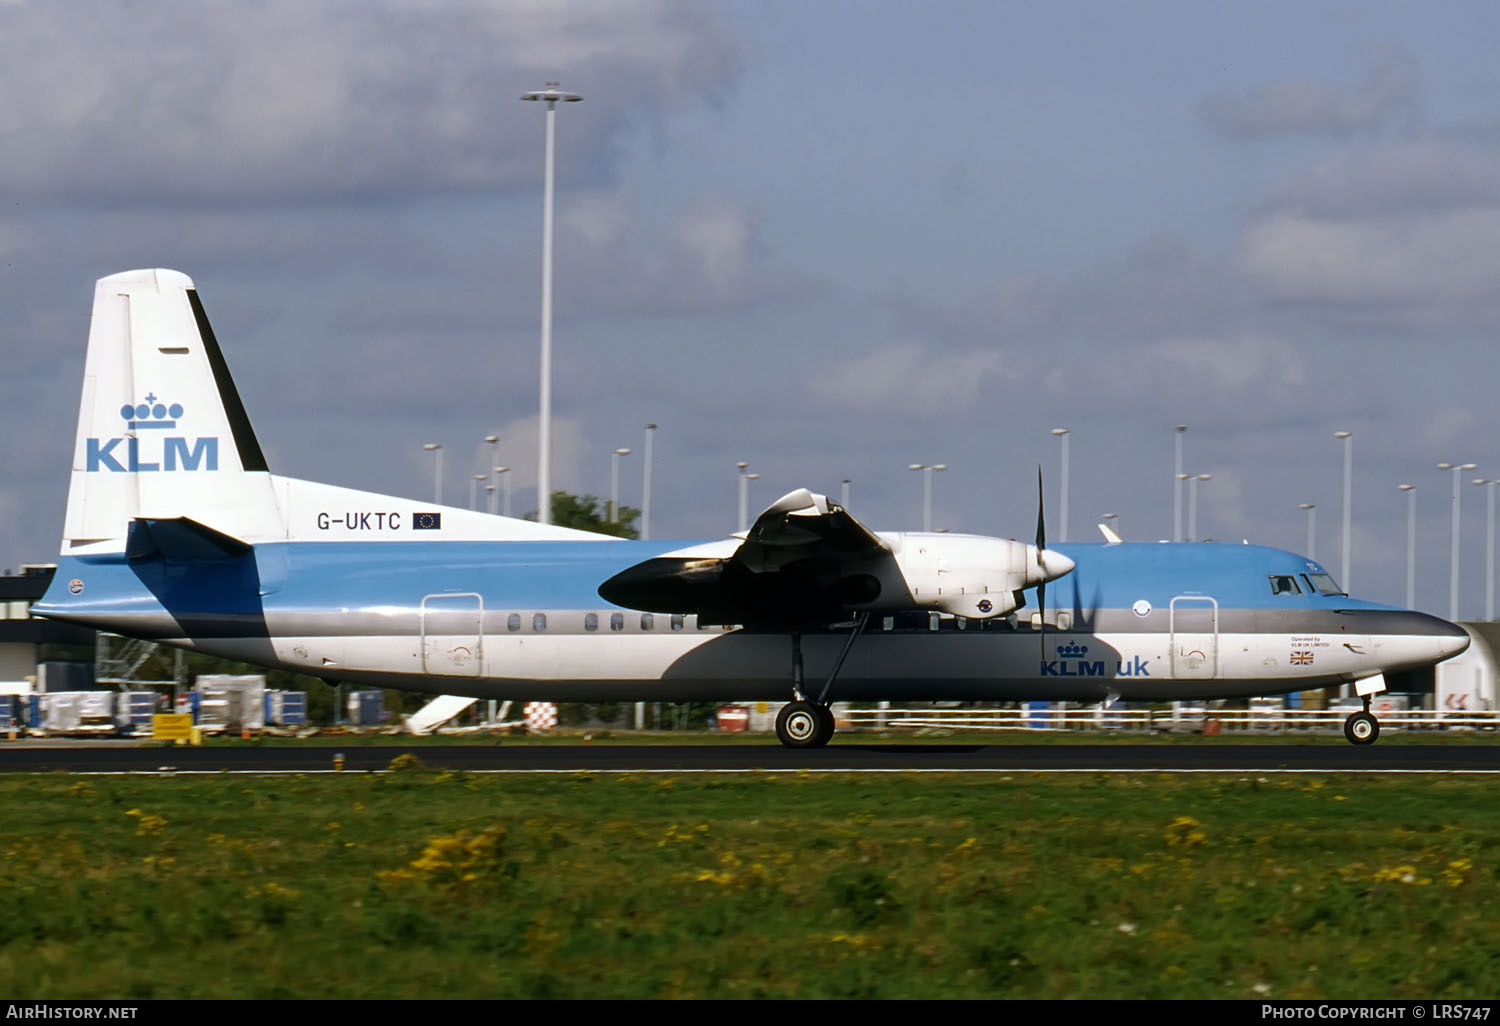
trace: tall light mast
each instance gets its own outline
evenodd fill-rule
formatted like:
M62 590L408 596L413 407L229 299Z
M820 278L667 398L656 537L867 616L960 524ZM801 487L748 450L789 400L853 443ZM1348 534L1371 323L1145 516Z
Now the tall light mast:
M541 335L538 475L538 523L551 524L551 484L552 298L555 111L557 102L577 102L582 100L581 95L560 91L558 82L549 82L543 90L527 92L520 99L527 101L543 101L547 104L545 145Z

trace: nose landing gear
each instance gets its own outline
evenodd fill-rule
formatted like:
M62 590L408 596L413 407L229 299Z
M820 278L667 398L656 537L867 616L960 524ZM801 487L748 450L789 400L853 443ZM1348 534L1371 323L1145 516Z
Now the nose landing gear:
M1370 712L1370 699L1367 695L1363 700L1363 710L1352 714L1345 720L1344 731L1346 738L1352 745L1371 745L1378 739L1380 732L1379 722Z

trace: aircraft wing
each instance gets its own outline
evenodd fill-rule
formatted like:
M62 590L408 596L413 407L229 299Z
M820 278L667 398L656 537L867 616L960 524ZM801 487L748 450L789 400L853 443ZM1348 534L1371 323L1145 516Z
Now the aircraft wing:
M600 595L614 604L651 611L696 614L702 623L805 625L829 623L885 597L902 609L912 605L891 547L838 505L803 488L782 497L759 516L737 548L729 556L716 556L690 551L656 557L622 571L599 588Z
M1023 605L1022 590L1068 573L1074 564L1065 556L1016 541L983 536L927 533L878 536L826 497L801 488L782 497L762 513L734 550L717 545L664 554L627 568L600 586L599 595L616 605L655 612L694 614L705 624L740 624L789 628L825 625L857 613L926 609L981 619L1007 614Z
M800 567L802 574L839 574L850 565L890 556L890 547L842 508L823 496L800 489L781 498L760 515L731 559L753 573L777 572Z

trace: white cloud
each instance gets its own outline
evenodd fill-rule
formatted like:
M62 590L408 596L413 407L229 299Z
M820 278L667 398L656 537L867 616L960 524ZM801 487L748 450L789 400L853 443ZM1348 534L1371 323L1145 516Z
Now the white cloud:
M1495 268L1500 265L1500 209L1443 212L1356 222L1338 222L1281 214L1251 226L1245 236L1243 252L1244 269L1264 293L1275 300L1377 307L1437 307L1454 303L1495 302Z
M913 292L904 284L889 285L878 298L898 329L902 334L922 336L944 346L957 344L1030 346L1056 332L1059 319L1064 315L1070 285L1049 274L1034 272L995 281L970 294L951 299L940 295Z
M587 191L571 196L559 219L565 230L572 231L584 245L594 248L602 248L619 243L633 226L632 196L628 189L613 193Z
M569 287L578 302L595 312L678 313L729 310L771 297L785 298L808 290L806 281L768 266L760 239L760 212L721 195L701 195L659 230L642 222L634 208L628 191L613 195L592 192L576 205L571 201L558 244L559 260L568 267Z
M598 477L583 467L585 453L609 452L599 445L589 446L582 423L576 419L554 415L551 436L552 460L552 488L574 492L598 494L601 488L594 480ZM539 417L535 415L506 422L498 431L500 459L509 466L513 493L535 488L537 484L537 459L539 440ZM486 445L481 453L462 465L474 464L474 470L460 471L459 476L486 471L489 450ZM517 508L513 511L519 516L526 511ZM598 473L607 475L608 466Z
M1162 383L1181 388L1220 394L1240 393L1252 387L1274 393L1306 385L1308 377L1296 348L1280 340L1257 336L1232 338L1179 338L1163 339L1148 346L1145 364Z
M1269 198L1268 209L1327 219L1350 219L1389 216L1394 212L1500 206L1500 150L1493 145L1449 138L1422 138L1401 141L1378 147L1345 151L1278 185Z
M707 281L721 292L730 288L742 277L751 257L751 250L756 236L757 218L747 209L721 196L707 196L702 198L678 220L672 231L673 238L702 269Z
M1468 461L1472 455L1477 431L1483 429L1473 411L1434 403L1420 432L1420 437L1435 450L1456 450L1460 461Z
M1500 314L1494 268L1500 265L1500 149L1491 143L1450 137L1411 140L1344 153L1280 184L1244 230L1238 255L1239 268L1264 300L1319 309L1334 315L1401 331L1441 329L1446 331L1491 330Z
M972 412L981 400L990 396L989 386L1008 376L1006 360L1000 352L990 351L937 352L915 345L899 345L877 350L864 357L839 366L806 385L819 401L825 400L866 410L873 414L942 417Z
M1420 90L1415 61L1405 54L1388 51L1378 56L1363 82L1351 89L1316 80L1284 81L1263 85L1242 98L1223 94L1210 97L1200 107L1201 117L1211 129L1233 138L1254 139L1285 135L1344 136L1385 125L1404 113L1410 121L1414 116Z
M0 106L0 137L6 141L8 190L47 195L104 199L194 198L221 202L255 197L368 196L399 191L486 188L533 180L539 175L540 105L518 103L520 93L554 79L585 94L585 103L565 106L576 148L559 174L575 176L609 158L608 140L629 118L665 106L711 99L737 72L737 46L709 8L656 0L620 4L583 0L538 3L467 0L361 0L316 4L279 0L250 5L220 0L164 0L148 4L80 5L40 2L0 6L0 92L19 100Z

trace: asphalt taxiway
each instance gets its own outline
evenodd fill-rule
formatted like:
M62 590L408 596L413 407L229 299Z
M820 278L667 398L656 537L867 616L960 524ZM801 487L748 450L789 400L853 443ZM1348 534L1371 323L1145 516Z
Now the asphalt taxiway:
M0 744L0 772L17 773L203 773L226 772L273 773L363 772L387 770L400 755L416 756L424 767L477 772L784 772L788 771L923 772L1433 772L1500 773L1500 744L1410 744L1358 747L1332 741L1299 745L1060 745L839 743L817 750L789 750L773 744L655 745L537 745L515 744L411 746L315 745L169 747L159 744L104 743L61 745L26 740Z

